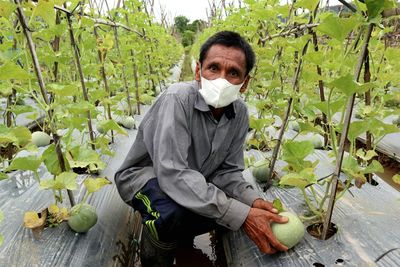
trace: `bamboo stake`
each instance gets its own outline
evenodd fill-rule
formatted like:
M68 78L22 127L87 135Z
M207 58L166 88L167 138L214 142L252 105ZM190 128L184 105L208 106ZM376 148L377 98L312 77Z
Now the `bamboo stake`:
M100 64L100 73L102 77L104 85L105 91L107 92L108 96L109 100L111 96L111 92L109 88L107 79L106 74L104 62L105 58L105 56L98 48L98 57ZM107 109L107 115L109 120L112 120L111 109L110 105L108 102L105 108ZM99 36L97 32L97 28L98 27L94 26L94 34L96 38L96 42L97 41L99 40ZM112 129L111 132L111 142L114 143L114 133Z
M288 101L288 105L280 130L277 141L277 143L274 148L271 160L270 167L269 165L270 173L269 171L270 178L272 177L276 162L279 152L286 126L290 116L293 99L293 97L290 97ZM292 87L293 91L297 91L298 89L298 82L303 61L303 56L307 53L308 45L310 41L309 39L303 48L302 52L302 56L298 61L294 76L292 83Z
M46 105L49 106L50 102L48 98L45 83L42 74L34 43L33 42L30 32L27 25L24 13L20 4L20 0L14 0L17 6L16 10L17 10L19 20L20 20L28 45L32 59L34 65L35 73L36 74L43 99ZM57 157L60 165L61 171L64 172L66 171L66 167L61 147L60 139L56 132L52 132L53 137L55 145ZM71 190L67 190L68 195L71 206L75 205L74 197ZM47 113L49 118L49 122L52 123L53 115L53 109L48 109ZM53 131L53 129L50 130Z
M338 154L336 160L336 166L335 171L332 178L332 182L330 195L327 212L324 222L323 226L322 239L324 240L326 239L331 222L331 219L335 202L336 195L338 183L344 155L346 141L348 133L350 127L351 117L353 109L355 98L355 94L353 94L348 101L345 115L345 119L341 136ZM362 66L364 62L367 55L368 45L374 25L370 24L366 33L364 42L359 58L355 71L354 80L358 82L361 72Z
M367 47L366 55L364 63L364 83L369 83L371 80L370 64L369 59L369 52ZM367 151L372 149L372 137L373 137L370 131L366 131L366 149ZM371 89L368 89L364 96L365 96L365 106L371 106ZM368 173L370 174L367 174L367 180L370 184L372 182L373 176L372 178L372 173ZM371 158L368 162L369 163L373 162Z
M70 40L71 45L74 51L74 56L76 64L77 69L79 74L83 97L85 101L89 102L89 99L87 90L81 64L79 51L78 48L74 35L71 18L70 19L71 14L67 12L66 16L68 25ZM87 119L88 119L87 124L89 133L89 137L91 142L91 147L94 151L96 148L95 143L96 141L94 135L92 123L91 113L89 109L86 113Z
M127 26L120 23L112 22L102 19L96 19L91 17L91 16L84 14L79 14L87 18L92 20L95 24L95 26L102 25L110 26L115 27L120 27L130 32L132 32L136 34L142 38L145 38L145 36L141 33ZM65 12L66 14L73 15L73 13L64 7L62 7L55 5L54 8L61 11Z
M127 80L126 75L125 68L125 64L123 64L122 67L122 76L127 97L127 101L129 112L128 116L133 116L133 111L131 102L131 98L130 94ZM121 51L119 45L119 40L118 31L117 27L113 27L114 37L116 45L118 55L121 60L122 58L122 56ZM110 9L106 1L106 6L108 10L109 14L110 13ZM111 15L109 15L111 19L114 22L115 22L115 18L111 18ZM119 1L117 6L119 7L120 2Z
M137 109L137 114L139 115L141 114L140 109L140 98L139 87L139 83L138 70L133 49L130 49L130 53L132 58L133 70L134 79L135 85L135 94ZM127 25L130 25L129 20L129 18L127 14L125 14L125 18Z

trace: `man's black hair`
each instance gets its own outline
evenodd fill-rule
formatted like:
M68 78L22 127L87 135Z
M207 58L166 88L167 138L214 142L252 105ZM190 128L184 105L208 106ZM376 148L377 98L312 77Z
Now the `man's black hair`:
M242 37L238 33L230 31L220 31L212 36L201 46L200 51L200 55L199 60L201 64L202 64L207 55L210 48L214 45L222 45L228 47L232 47L237 48L243 51L245 55L246 63L246 76L250 72L253 67L255 63L255 55L253 50L248 42Z

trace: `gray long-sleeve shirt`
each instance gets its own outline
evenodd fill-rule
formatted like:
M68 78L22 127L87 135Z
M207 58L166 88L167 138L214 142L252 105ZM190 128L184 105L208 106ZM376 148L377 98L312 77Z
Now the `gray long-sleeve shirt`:
M219 121L215 120L208 106L198 91L198 82L177 83L171 86L157 99L143 119L139 127L136 139L123 163L114 176L119 193L125 202L130 202L138 191L152 178L157 177L161 189L178 204L200 215L215 219L217 223L233 230L237 230L244 222L254 200L260 197L250 184L244 181L242 174L244 168L243 147L248 129L248 116L246 104L240 98L224 109L224 114Z

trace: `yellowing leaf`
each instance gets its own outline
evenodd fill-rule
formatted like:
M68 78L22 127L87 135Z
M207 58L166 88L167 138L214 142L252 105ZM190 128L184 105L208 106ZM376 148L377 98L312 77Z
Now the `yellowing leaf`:
M101 189L102 187L111 183L108 179L104 178L87 178L84 180L84 184L90 194L97 191Z
M60 209L59 208L56 204L51 204L48 209L50 213L51 214L55 215L55 214L59 213Z
M34 211L29 211L25 213L24 218L24 226L31 229L39 227L44 225L46 217L47 216L42 216L40 219L38 213Z
M76 180L77 174L72 172L64 172L60 174L54 179L41 180L40 184L40 188L43 189L63 190L62 189L74 190L77 188L77 184Z
M400 174L397 174L393 176L392 179L395 183L400 184Z
M62 209L61 207L60 214L60 218L63 220L67 219L69 217L69 213L67 209L68 208L63 207Z
M10 1L0 1L0 17L3 17L8 18L16 8L16 5L13 3L8 2Z

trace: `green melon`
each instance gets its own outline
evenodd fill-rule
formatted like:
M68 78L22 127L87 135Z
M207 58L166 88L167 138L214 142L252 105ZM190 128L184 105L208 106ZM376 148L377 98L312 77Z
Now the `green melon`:
M395 117L392 121L393 124L397 126L400 126L400 116L396 116L398 117Z
M298 122L296 121L290 121L289 124L289 128L297 132L301 131L300 130L300 127Z
M74 206L71 210L71 215L68 220L68 224L73 231L80 233L84 233L86 232L97 223L98 216L97 215L94 207L88 204L84 203L85 204L81 204Z
M259 160L261 161L257 161L252 168L252 174L255 179L259 182L264 183L262 182L267 182L270 176L270 170L268 162L265 160Z
M130 117L127 117L123 119L122 120L121 122L122 126L128 129L132 129L134 127L135 123L135 121L133 117L129 116Z
M105 134L106 132L101 123L102 122L98 122L96 125L96 130L101 134Z
M279 242L286 246L290 249L300 242L304 236L305 232L304 225L296 214L286 211L278 213L280 215L288 218L288 222L283 224L277 223L272 223L271 228L275 236Z
M33 143L38 147L45 146L50 144L51 138L47 133L41 131L37 131L33 133L32 134L32 143Z
M323 148L323 138L319 135L313 135L310 140L313 144L314 148L317 149Z

